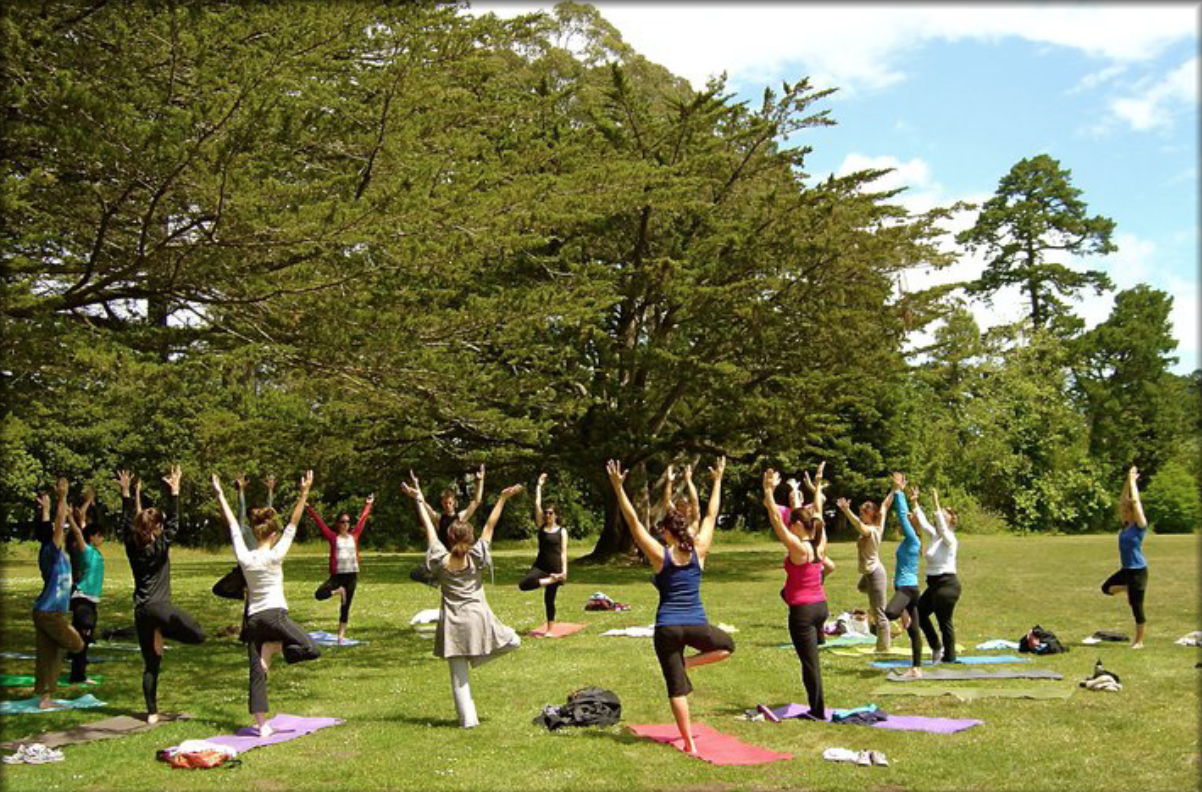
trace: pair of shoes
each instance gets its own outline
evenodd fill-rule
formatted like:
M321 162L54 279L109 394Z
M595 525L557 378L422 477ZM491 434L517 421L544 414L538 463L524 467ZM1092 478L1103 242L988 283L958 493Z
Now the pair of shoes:
M20 744L17 753L2 758L4 762L10 764L26 763L31 764L39 764L51 762L63 761L64 756L61 750L49 748L42 743Z
M856 764L862 766L871 766L872 764L871 751L863 750L857 754Z

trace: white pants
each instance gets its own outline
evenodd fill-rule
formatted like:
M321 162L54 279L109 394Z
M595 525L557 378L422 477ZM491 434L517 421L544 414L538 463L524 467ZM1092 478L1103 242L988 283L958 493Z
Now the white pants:
M470 689L470 668L482 665L499 656L520 647L521 640L516 635L513 642L499 648L489 655L473 656L457 656L447 658L450 671L452 692L459 721L460 728L472 728L480 724Z

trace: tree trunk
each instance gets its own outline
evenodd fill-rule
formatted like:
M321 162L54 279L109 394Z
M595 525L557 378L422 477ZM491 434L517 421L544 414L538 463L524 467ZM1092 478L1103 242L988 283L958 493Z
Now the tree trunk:
M605 523L600 536L593 550L585 559L591 562L601 562L609 559L616 555L628 554L633 548L634 544L630 530L621 514L616 495L611 492L605 497Z

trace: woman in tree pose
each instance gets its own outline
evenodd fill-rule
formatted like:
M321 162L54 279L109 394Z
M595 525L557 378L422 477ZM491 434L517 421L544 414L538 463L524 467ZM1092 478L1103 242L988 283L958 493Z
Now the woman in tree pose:
M338 628L338 644L344 643L349 614L356 590L359 568L359 539L365 527L374 502L374 494L368 496L357 523L351 528L349 513L342 512L336 521L337 531L331 530L312 507L306 504L306 510L330 545L330 555L329 559L330 577L318 587L314 593L315 600L324 601L336 593L341 600Z
M932 663L956 662L956 646L953 614L961 594L961 586L957 573L956 562L958 539L953 530L959 520L954 510L941 508L937 490L932 490L935 513L935 526L930 524L919 503L919 488L913 485L910 489L910 499L913 503L915 516L928 541L924 554L926 569L926 587L917 604L921 629L932 650ZM931 620L932 613L936 618L939 628L938 634Z
M83 502L77 509L68 511L67 516L71 527L73 543L72 552L76 572L74 589L71 596L72 625L84 641L83 649L71 655L71 668L69 682L75 684L83 683L94 684L87 676L87 648L93 641L98 618L97 607L101 598L104 580L104 561L99 549L106 539L97 521L88 522L88 515L95 498L94 490L87 488Z
M538 553L533 566L518 584L521 591L533 591L543 587L546 624L539 629L549 632L553 627L556 614L556 597L558 589L567 580L567 550L568 538L566 530L558 522L558 511L555 503L548 503L544 510L542 502L542 488L547 478L547 473L541 473L536 484L534 503L535 520L538 531Z
M33 606L32 613L36 643L35 695L39 697L39 708L52 709L56 707L53 697L56 692L64 652L76 653L84 649L84 640L71 623L69 603L72 587L72 570L70 560L65 550L65 525L68 509L68 481L60 477L56 483L57 503L53 523L50 522L50 498L45 495L39 497L39 520L35 531L40 544L38 564L44 585Z
M785 561L786 583L780 594L789 608L788 623L789 634L802 666L802 677L809 704L808 719L824 720L826 714L819 656L819 639L829 612L823 587L823 564L827 546L824 522L820 516L822 500L822 468L820 464L816 481L816 515L799 507L791 510L787 527L774 500L774 492L780 481L779 474L771 468L765 471L763 478L764 502L773 530L787 550Z
M120 486L123 504L122 530L124 547L130 564L134 582L134 623L144 664L142 684L148 723L158 722L157 688L165 637L188 644L199 644L205 641L204 633L197 620L171 603L170 546L178 531L178 514L181 471L177 464L163 480L168 486L167 507L165 511L153 507L135 510L135 499L130 497L131 474L127 471L119 471L117 482ZM140 483L137 500L140 504Z
M670 707L688 753L697 752L692 735L688 695L693 690L686 671L690 668L726 660L735 649L734 641L727 633L708 623L700 596L700 585L704 564L711 547L721 499L721 482L726 458L719 457L716 467L710 469L713 483L707 512L696 534L689 532L687 518L674 509L662 518L659 528L668 546L661 545L642 524L624 489L625 473L617 460L607 462L607 472L624 517L639 547L656 572L653 582L660 593L653 639L655 649L666 684ZM685 647L695 648L699 652L685 659Z
M1143 607L1148 578L1147 563L1142 552L1142 544L1146 535L1147 521L1143 510L1137 483L1138 471L1134 464L1128 471L1118 506L1118 512L1123 528L1119 534L1119 549L1121 569L1109 577L1102 585L1102 593L1112 595L1125 591L1136 625L1135 638L1130 648L1143 649L1146 632L1146 620Z
M410 471L412 486L402 483L402 491L414 500L419 519L426 531L428 547L425 564L430 576L440 585L442 599L434 649L435 656L447 659L450 670L452 692L460 727L473 729L479 722L470 688L470 670L520 646L520 638L514 630L499 621L487 603L483 586L483 568L492 564L490 546L493 533L508 500L523 491L522 485L514 485L503 490L477 541L471 524L459 519L451 523L447 531L450 550L440 539L416 476Z
M468 523L483 501L485 467L482 463L475 477L475 488L472 501L462 510L457 510L457 497L453 489L447 488L440 493L440 501L441 513L427 503L423 505L432 521L436 521L438 537L445 547L450 546L448 535L449 528L456 521ZM411 571L410 576L412 580L432 586L438 586L437 579L431 578L425 563Z
M905 673L906 677L916 678L922 676L921 663L922 640L918 622L917 604L920 597L918 586L918 572L921 543L909 519L909 510L904 491L906 480L903 474L895 472L892 476L894 489L892 494L897 505L897 513L904 537L896 551L896 562L894 580L894 593L885 609L885 615L891 621L904 615L903 622L911 643L912 666Z
M885 528L888 512L894 496L892 489L889 494L879 505L872 501L865 501L861 504L859 518L851 511L849 501L845 498L838 499L836 504L859 535L857 539L858 563L860 578L857 588L868 595L870 618L876 629L876 652L887 652L891 644L891 638L889 620L884 613L887 600L887 572L879 557L879 550Z
M301 477L299 497L287 525L281 533L277 513L270 507L252 510L250 520L257 541L255 549L250 549L243 538L241 525L227 502L218 476L213 473L211 481L228 525L235 554L247 584L248 614L245 630L248 647L249 677L248 708L256 723L260 737L270 736L274 731L267 721L268 704L267 681L272 656L281 651L289 664L317 659L322 655L319 647L288 615L288 607L283 591L282 565L301 519L313 478L311 469Z

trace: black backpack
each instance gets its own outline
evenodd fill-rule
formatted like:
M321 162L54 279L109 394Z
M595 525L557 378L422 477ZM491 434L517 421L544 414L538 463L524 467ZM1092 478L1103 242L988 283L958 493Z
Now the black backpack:
M1018 640L1020 653L1033 653L1039 655L1045 655L1063 653L1068 651L1068 647L1062 645L1054 633L1037 625Z
M593 687L588 687L569 694L566 705L560 707L548 706L532 721L536 725L542 725L551 731L566 726L609 726L619 722L621 713L621 704L616 694L611 691Z

